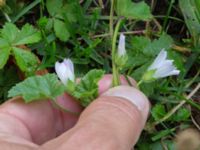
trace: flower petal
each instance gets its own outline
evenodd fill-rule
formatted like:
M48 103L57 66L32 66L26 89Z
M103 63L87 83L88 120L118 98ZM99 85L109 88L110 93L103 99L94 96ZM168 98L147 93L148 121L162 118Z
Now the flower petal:
M67 68L66 68L64 63L62 63L56 62L55 66L55 70L59 78L62 82L64 84L66 84L68 79L67 76Z
M179 75L180 71L178 70L174 70L172 71L167 74L166 75L166 76Z
M125 55L126 54L125 43L125 38L124 34L121 33L120 35L118 47L118 55L121 56Z
M174 70L174 66L172 65L165 65L157 69L154 75L155 78L162 78L168 76L169 72L172 72Z
M74 74L74 67L73 62L69 59L64 59L64 61L63 61L67 68L68 66L69 68Z
M162 64L165 60L167 57L167 52L163 49L162 49L152 64L148 69L149 70L151 70L159 68L161 65L162 67Z

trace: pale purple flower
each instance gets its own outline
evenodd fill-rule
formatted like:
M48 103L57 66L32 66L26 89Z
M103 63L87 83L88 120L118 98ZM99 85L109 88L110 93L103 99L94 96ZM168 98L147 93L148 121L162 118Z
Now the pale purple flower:
M156 58L152 64L148 69L148 71L155 70L154 75L153 73L153 78L161 78L174 75L178 75L180 72L173 64L173 60L171 60L167 59L167 53L163 48Z
M74 82L75 78L74 71L74 67L73 62L69 59L64 59L64 61L60 63L61 62L56 62L55 65L55 70L59 78L63 84L67 85L68 80L70 80Z

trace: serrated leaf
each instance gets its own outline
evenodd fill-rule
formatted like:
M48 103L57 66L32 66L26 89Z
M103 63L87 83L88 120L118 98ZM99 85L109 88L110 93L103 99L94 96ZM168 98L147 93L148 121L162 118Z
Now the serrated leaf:
M1 35L2 39L6 40L9 45L12 46L17 45L30 44L35 43L41 40L41 35L39 31L35 29L31 25L27 24L22 27L21 31L17 28L15 24L10 23L6 23L1 31Z
M151 40L149 38L142 36L134 36L131 41L132 47L134 49L133 53L135 54L135 52L137 52L141 53L141 49L142 50L147 46L150 44L151 44Z
M46 2L46 6L49 14L52 16L53 16L59 11L60 11L61 8L63 4L63 0L47 0Z
M98 70L94 69L94 70L89 71L81 80L79 84L75 87L75 91L72 94L73 96L79 100L80 100L81 105L86 107L88 105L98 96L98 82L102 77L104 75L104 71L102 70Z
M0 69L2 69L4 67L8 60L9 59L10 51L9 47L7 48L0 49Z
M60 40L65 42L69 39L70 35L69 30L68 32L67 25L65 24L66 23L58 19L54 19L54 30L56 35Z
M123 16L128 18L140 20L148 20L152 18L151 11L150 13L150 8L145 2L141 2L135 3L130 0L117 0L116 3L116 11L118 15L119 16Z
M6 64L8 59L9 59L10 51L9 43L4 39L2 38L0 38L0 69L2 69L5 65Z
M13 48L13 53L18 66L19 66L20 69L25 72L31 74L35 71L38 65L38 60L36 56L32 53L29 51L24 50L16 47Z
M11 23L6 23L3 27L3 29L1 31L1 37L5 39L10 43L8 44L12 44L12 43L15 39L18 33L19 33L19 29L16 27L17 26Z
M26 103L32 102L33 101L37 101L43 99L43 100L48 99L55 99L60 95L62 95L65 89L65 87L59 81L56 75L54 74L47 74L43 76L38 76L30 77L23 81L24 82L19 83L11 89L8 93L8 95L9 97L22 96Z
M41 40L41 35L39 31L32 26L28 24L27 24L25 25L24 25L19 33L16 37L15 41L14 41L13 45L19 45L30 44L38 42Z
M167 49L171 48L171 47L173 44L173 40L169 35L165 34L163 34L159 39L155 39L153 42L148 45L143 49L143 53L148 56L153 56L153 57L157 55L163 48L167 50Z
M132 38L131 43L131 49L127 51L128 53L128 61L126 65L127 68L133 68L139 66L140 66L146 63L150 60L151 60L151 58L146 56L146 55L143 54L143 49L150 44L151 44L151 40L149 38L141 36L136 36ZM145 60L144 58L145 56Z

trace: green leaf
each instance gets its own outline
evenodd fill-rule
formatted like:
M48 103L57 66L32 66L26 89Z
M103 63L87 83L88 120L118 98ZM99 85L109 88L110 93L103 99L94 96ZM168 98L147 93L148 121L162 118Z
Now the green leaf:
M155 120L156 121L162 118L166 113L164 105L160 104L158 104L154 106L151 112L152 115Z
M84 21L80 19L82 19L83 11L82 13L82 8L79 3L78 1L72 1L74 2L69 2L63 6L62 10L60 11L65 19L67 19L70 23L77 22L78 20L80 21Z
M36 56L32 53L29 51L24 50L16 47L13 48L13 53L16 60L17 64L21 70L29 74L30 74L34 73L38 65L38 60Z
M17 36L13 44L16 45L30 44L38 42L41 40L41 35L39 31L32 26L28 24L27 24L23 26L20 32Z
M61 8L63 4L63 0L47 0L46 2L46 6L49 14L52 16L56 15L57 12L60 11Z
M0 38L0 69L2 69L4 67L8 60L9 59L10 51L9 43L7 42L8 41L2 38Z
M26 103L32 102L33 101L37 101L43 99L43 100L48 99L55 99L60 95L62 95L65 89L65 87L59 81L56 75L54 74L47 74L43 76L36 76L30 77L23 81L24 82L19 83L11 89L8 93L8 95L9 97L22 96Z
M90 71L81 79L80 83L75 87L74 93L73 91L72 96L73 96L79 100L82 105L86 107L88 105L98 96L98 82L102 77L104 75L104 71L102 70L97 70L95 69Z
M189 110L185 108L181 108L183 109L179 109L176 114L173 115L171 120L174 121L178 122L182 121L186 121L190 116L191 114Z
M0 49L6 48L10 47L10 46L7 40L3 38L0 38Z
M153 57L157 55L163 48L167 50L167 49L171 48L171 47L173 44L173 40L169 35L165 34L162 34L160 38L155 40L144 48L143 51L144 54L148 56L153 56Z
M130 0L117 0L116 3L116 11L119 16L123 16L128 18L140 20L148 20L152 18L151 12L150 11L150 7L144 2L135 3Z
M131 48L127 50L128 54L128 61L126 65L127 68L134 68L138 66L140 66L150 61L151 59L151 57L149 57L143 54L143 50L147 45L151 44L151 40L149 38L141 36L134 36L131 41ZM145 56L145 60L144 58Z
M133 49L134 49L132 53L139 52L137 53L141 54L141 51L146 47L151 44L151 40L147 37L141 36L134 36L131 41L131 45Z
M7 62L9 58L10 53L10 49L8 48L3 48L5 49L0 49L0 69L2 69L5 65Z
M3 28L1 32L1 35L2 39L6 40L7 42L10 46L17 45L30 44L35 43L40 41L41 37L41 35L39 31L35 29L31 25L27 24L22 27L21 32L14 24L10 23L6 23Z
M9 44L13 44L12 43L15 39L17 35L18 35L20 31L19 30L16 26L17 25L15 25L11 23L6 23L3 27L2 31L1 32L1 37L5 39Z
M54 30L56 35L60 40L65 42L69 39L70 35L69 30L68 32L67 26L64 22L58 19L54 19Z

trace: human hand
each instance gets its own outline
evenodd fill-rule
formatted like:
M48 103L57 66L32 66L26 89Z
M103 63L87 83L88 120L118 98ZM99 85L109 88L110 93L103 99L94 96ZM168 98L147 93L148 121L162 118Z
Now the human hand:
M53 107L49 101L39 101L28 104L24 104L22 100L12 100L7 102L0 107L0 143L2 148L10 150L15 149L15 150L22 149L59 149L57 150L68 149L72 150L75 149L116 149L125 150L130 149L136 142L144 126L149 110L149 103L147 99L140 91L135 88L126 86L121 86L108 90L111 84L111 75L106 75L99 83L99 91L101 95L82 112L82 107L72 98L66 94L58 98L59 104L73 112L81 113L80 117L75 114L61 112ZM126 81L122 77L121 82L126 85Z

